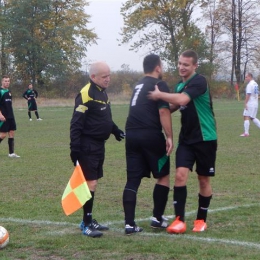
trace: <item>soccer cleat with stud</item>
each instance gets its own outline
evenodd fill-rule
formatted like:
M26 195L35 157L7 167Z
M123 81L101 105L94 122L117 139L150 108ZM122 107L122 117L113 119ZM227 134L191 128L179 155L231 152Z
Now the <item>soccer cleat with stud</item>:
M7 156L10 158L20 158L20 156L14 153L10 154Z
M136 225L132 226L131 226L127 224L126 226L125 224L125 233L126 235L130 235L136 233L144 231L142 230L144 229Z
M178 219L181 217L178 216L172 223L172 224L167 227L166 230L169 233L174 233L178 234L186 232L186 223Z
M207 229L207 225L205 221L203 220L195 220L194 223L194 227L192 231L195 232L202 232L206 230Z
M94 218L92 221L92 224L96 230L103 231L109 230L109 227L99 224Z
M100 224L94 219L91 224L92 224L92 228L93 226L96 230L100 231L104 231L109 230L109 227L105 226L104 226ZM80 230L82 231L84 229L85 225L84 221L82 221L79 226Z
M30 118L29 121L32 121L32 118Z
M92 237L93 238L100 237L104 234L103 233L95 229L93 225L91 223L89 226L85 226L83 230L82 229L82 234L86 236Z
M38 118L37 121L42 121L44 119Z
M160 222L157 218L153 217L151 219L151 225L149 225L153 228L166 228L168 227L168 223L165 219L165 218L162 217L162 219Z
M249 134L248 133L244 133L239 136L241 137L249 137Z

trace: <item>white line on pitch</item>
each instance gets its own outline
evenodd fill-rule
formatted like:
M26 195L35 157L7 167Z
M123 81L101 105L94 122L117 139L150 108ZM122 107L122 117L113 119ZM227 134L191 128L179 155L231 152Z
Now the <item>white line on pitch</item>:
M0 221L5 222L11 222L23 224L45 225L49 225L66 226L77 226L79 225L74 223L68 222L57 222L45 220L30 220L15 218L10 218L0 218ZM209 210L209 213L212 213L217 212L230 210L234 209L247 207L258 206L260 205L259 203L253 203L255 204L250 204L233 206L218 208ZM125 222L122 220L120 221L114 221L112 222L108 221L103 224L106 224L112 225L117 224L122 224ZM136 221L139 222L150 220L150 217L148 218L137 219ZM195 209L194 211L187 212L185 215L188 216L192 215L196 213ZM170 216L166 216L167 218L171 218L175 217L171 215Z
M260 244L243 241L224 239L199 237L195 235L194 236L185 234L179 235L171 235L164 233L153 233L143 232L139 235L146 236L157 236L170 238L175 239L186 239L198 241L198 240L211 243L215 242L224 244L228 244L236 246L241 246L255 248L260 249ZM50 221L34 220L30 220L11 218L0 218L0 221L5 222L11 222L23 224L46 225L50 225L63 226L72 227L70 226L78 227L78 224L67 222L56 222ZM251 204L237 206L233 206L225 207L209 210L210 214L211 213L230 210L240 208L246 207L259 206L259 203ZM65 235L69 233L76 233L76 231L65 229L67 230L46 232L50 235ZM117 221L115 222L106 222L106 224L112 225L119 224L123 224L125 221ZM112 227L111 230L117 232L122 233L124 232L123 228L121 229ZM191 211L186 213L186 216L189 216L195 213L197 211ZM151 218L145 218L141 219L136 220L140 222L149 220ZM167 216L168 218L172 218L174 216Z
M223 207L222 208L210 209L208 210L209 214L212 213L224 211L231 210L239 208L249 207L256 206L260 206L260 203L256 203L252 204L240 205L235 206ZM184 215L186 216L190 216L196 214L197 211L195 210L188 212ZM120 224L125 222L123 221L116 221L112 222L106 222L106 224ZM150 218L146 218L138 219L135 221L140 222L150 220L151 216ZM175 217L172 215L165 216L170 219Z

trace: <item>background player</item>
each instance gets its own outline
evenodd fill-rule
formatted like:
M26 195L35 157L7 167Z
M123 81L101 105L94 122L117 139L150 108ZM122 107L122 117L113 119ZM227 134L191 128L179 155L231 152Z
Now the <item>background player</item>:
M23 97L28 101L28 112L29 120L32 121L31 114L32 111L35 112L36 117L38 121L40 121L42 120L39 116L37 109L37 105L36 100L38 96L38 92L34 89L33 90L33 86L31 83L28 85L28 89L23 93Z
M244 104L244 110L243 114L244 118L244 133L239 136L244 137L249 137L250 119L251 119L255 125L259 128L260 128L260 122L258 118L256 118L256 117L258 110L258 99L259 89L258 85L253 78L253 76L251 73L247 73L245 77L245 81L248 83L246 87L246 96Z
M8 133L9 139L8 137L9 155L7 155L11 158L17 158L21 157L14 153L14 136L16 128L16 124L12 105L12 98L11 94L9 90L10 82L10 77L8 76L3 76L2 80L2 84L0 90L0 144L2 141L7 135Z

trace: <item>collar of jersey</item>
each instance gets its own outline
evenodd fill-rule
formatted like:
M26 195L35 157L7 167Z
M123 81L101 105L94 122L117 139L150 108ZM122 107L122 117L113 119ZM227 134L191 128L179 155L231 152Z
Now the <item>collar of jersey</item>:
M92 85L96 86L99 91L105 91L105 89L99 86L90 79L90 81L91 85Z
M192 79L198 74L196 72L193 76L186 81L184 82L180 82L177 86L177 92L180 92L191 80Z

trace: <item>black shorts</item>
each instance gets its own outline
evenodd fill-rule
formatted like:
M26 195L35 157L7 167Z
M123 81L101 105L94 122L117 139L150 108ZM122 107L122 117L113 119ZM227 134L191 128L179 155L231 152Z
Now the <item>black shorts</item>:
M170 166L170 160L166 153L166 141L163 133L159 132L160 131L151 133L146 130L141 130L137 131L126 131L126 140L125 144L126 150L126 155L127 177L130 178L137 178L141 179L144 177L150 178L152 173L154 178L160 178L169 174Z
M188 145L183 144L179 144L176 151L176 168L182 167L189 168L192 172L193 166L196 162L196 171L198 175L205 176L214 176L215 174L215 166L217 146L217 141L204 141L206 142L202 142Z
M79 163L82 169L84 176L86 180L98 180L98 179L103 177L103 165L105 157L105 142L103 141L98 141L91 139L87 138L82 138L81 143L81 150L80 154Z
M16 123L14 118L7 118L6 121L0 121L0 132L5 133L6 133L10 131L15 131L16 129Z
M33 99L31 100L29 100L28 103L28 111L36 111L37 109L37 104L35 100Z

